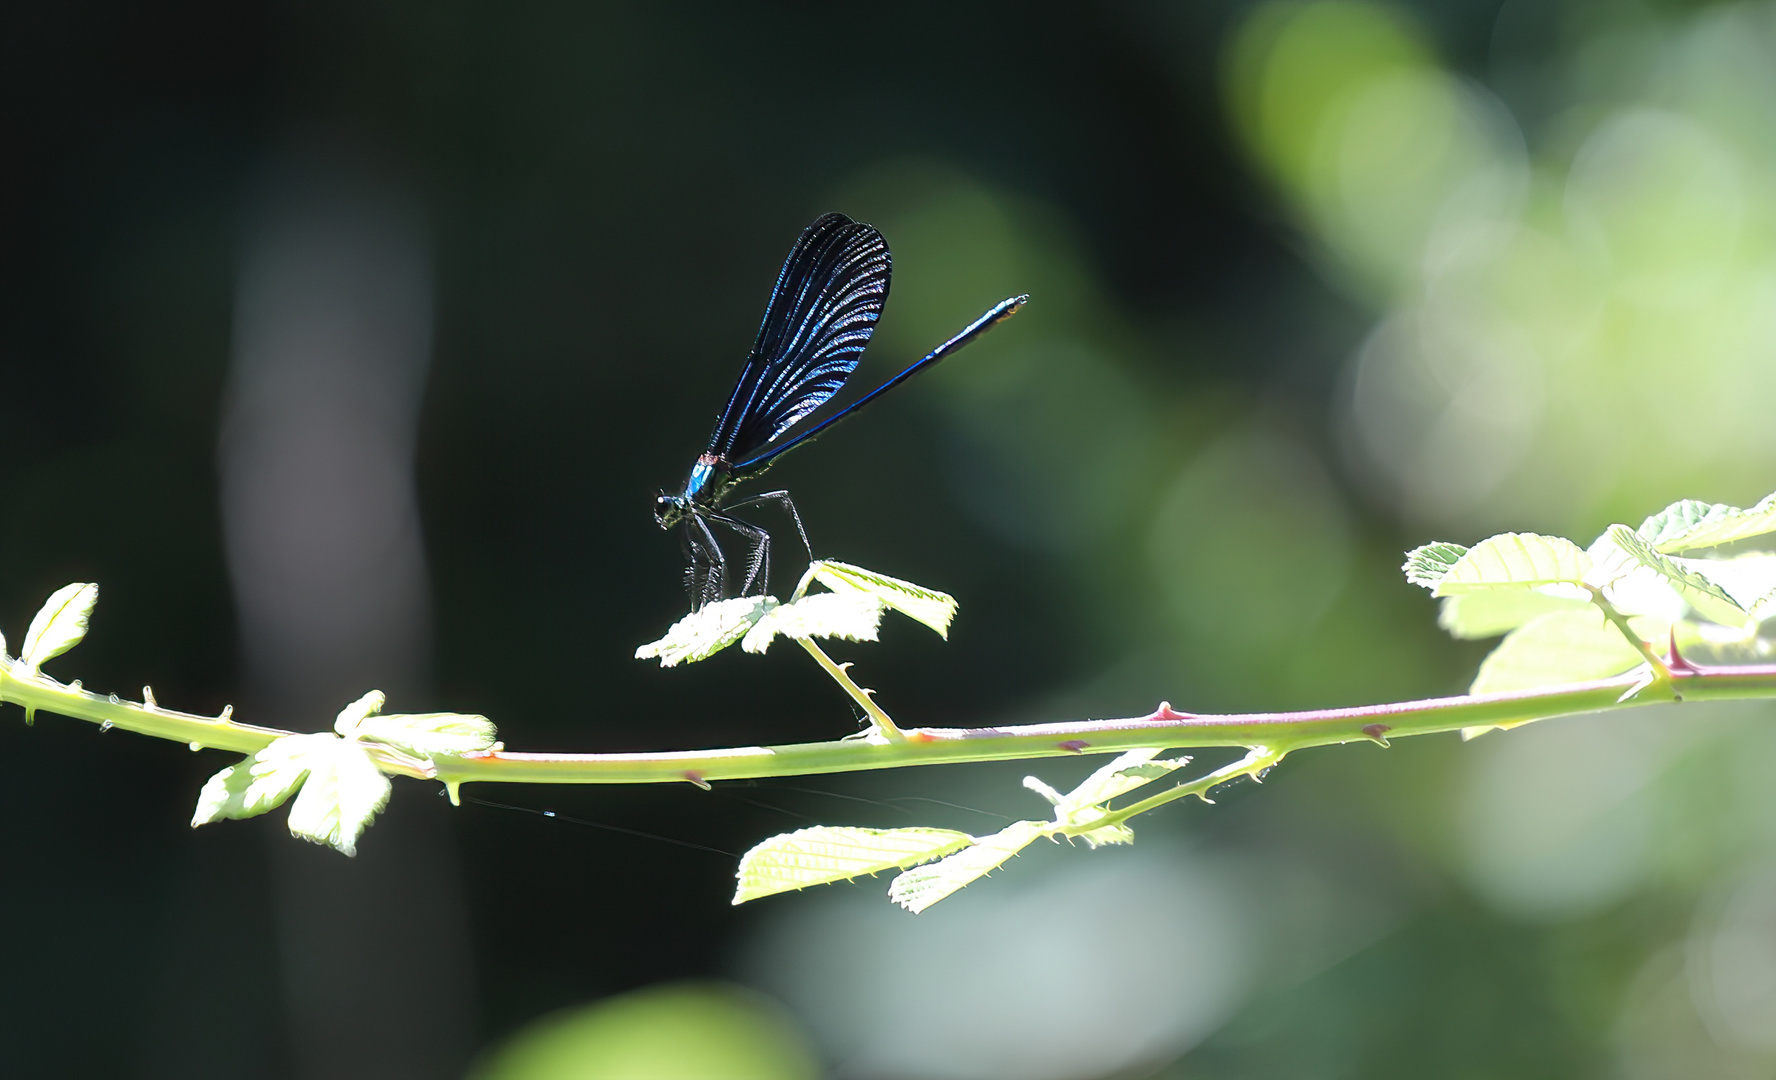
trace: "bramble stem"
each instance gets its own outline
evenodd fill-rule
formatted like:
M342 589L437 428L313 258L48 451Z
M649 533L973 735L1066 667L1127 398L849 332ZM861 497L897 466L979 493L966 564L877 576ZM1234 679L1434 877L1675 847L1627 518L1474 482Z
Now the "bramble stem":
M1602 590L1594 586L1587 585L1593 602L1636 650L1640 653L1650 667L1651 679L1640 680L1649 685L1656 683L1666 686L1677 700L1681 700L1681 696L1672 681L1672 672L1664 661L1631 627L1628 620L1603 594ZM1646 687L1637 685L1628 692L1632 697Z
M847 772L915 766L1113 753L1140 748L1246 747L1277 757L1309 747L1434 733L1637 707L1652 703L1638 697L1618 700L1641 679L1632 671L1610 679L1533 690L1288 713L1197 715L1177 712L1165 705L1146 716L981 728L895 728L901 736L703 750L600 754L548 754L495 751L474 755L433 757L429 768L417 768L403 756L367 747L385 773L437 779L452 788L470 782L585 784L701 782ZM204 717L102 696L37 673L25 674L11 661L0 663L0 701L198 746L250 753L291 732L238 723L227 717ZM1686 705L1709 701L1776 698L1776 664L1725 667L1693 666L1669 672ZM1204 778L1211 787L1239 773L1268 767L1262 758L1250 757Z
M155 704L130 702L115 695L100 695L84 689L78 684L64 684L40 672L33 673L9 657L0 654L0 702L22 705L29 715L41 711L88 721L99 725L189 744L191 750L218 749L250 754L293 732L234 722L231 706L219 716L209 717L168 709ZM430 779L433 770L416 766L412 759L392 747L365 746L383 772Z
M870 693L856 684L849 676L844 666L836 664L809 637L795 639L822 667L864 710L870 719L878 736L890 742L905 742L905 736L894 722L874 701Z
M1633 672L1609 679L1534 690L1291 713L1200 715L1178 713L1165 706L1144 717L980 728L906 728L904 743L873 739L653 753L575 755L498 752L434 760L437 778L446 782L634 783L765 778L940 764L1114 753L1138 748L1265 747L1280 755L1309 747L1450 731L1649 705L1642 699L1617 700L1638 680ZM1776 664L1673 672L1687 702L1776 697Z

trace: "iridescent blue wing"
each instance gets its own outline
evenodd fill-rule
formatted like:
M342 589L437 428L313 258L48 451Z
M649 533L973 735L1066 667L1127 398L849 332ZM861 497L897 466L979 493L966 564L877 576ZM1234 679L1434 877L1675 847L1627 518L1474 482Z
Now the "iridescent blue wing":
M712 436L708 451L732 462L751 458L832 397L854 371L885 303L890 284L891 258L887 243L875 228L831 212L805 228L787 257L774 288L755 343Z

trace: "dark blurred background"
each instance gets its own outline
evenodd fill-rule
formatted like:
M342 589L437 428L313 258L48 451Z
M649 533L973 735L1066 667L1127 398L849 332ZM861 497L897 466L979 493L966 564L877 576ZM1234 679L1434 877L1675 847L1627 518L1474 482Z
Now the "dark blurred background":
M1009 293L1033 294L1015 321L771 473L794 491L818 552L954 593L963 605L949 642L891 620L880 644L835 649L902 723L966 725L1141 713L1162 698L1195 710L1329 706L1462 690L1485 648L1442 638L1431 602L1397 576L1403 548L1517 528L1589 536L1684 496L1746 503L1776 486L1776 7L1606 0L1271 4L239 3L18 5L0 37L5 145L0 380L0 622L15 641L46 594L74 579L103 584L91 638L50 670L92 688L315 731L372 686L397 710L485 712L512 749L629 750L827 739L856 729L852 707L795 649L664 670L631 657L683 612L678 545L651 521L651 494L682 481L743 358L779 262L801 226L831 208L878 225L895 251L894 291L856 382L870 387ZM1776 1075L1776 741L1763 708L1547 724L1466 744L1449 737L1300 753L1266 782L1155 815L1131 850L1038 849L917 919L886 904L881 879L731 909L733 852L801 824L936 825L982 832L1042 810L1019 777L1073 783L1090 761L689 788L468 788L469 795L593 824L444 799L407 780L352 861L288 838L281 814L189 830L196 789L229 759L48 716L3 730L0 1059L14 1076L481 1077L1743 1077Z

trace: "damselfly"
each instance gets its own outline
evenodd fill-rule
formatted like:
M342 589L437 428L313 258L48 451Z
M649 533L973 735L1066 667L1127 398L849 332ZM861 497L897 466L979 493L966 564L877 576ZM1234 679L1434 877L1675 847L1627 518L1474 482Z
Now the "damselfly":
M786 490L769 491L726 503L733 485L756 477L785 452L806 443L920 371L926 369L1016 312L1028 296L1009 297L875 390L811 426L793 430L841 389L859 362L888 296L891 273L890 250L878 229L829 212L804 229L786 259L773 290L754 345L710 439L678 494L661 491L655 501L655 518L663 530L680 525L688 564L685 581L693 610L726 595L727 561L711 526L721 526L741 536L749 547L741 596L767 588L771 537L764 528L735 516L732 511L771 501L787 511L811 560L812 550L798 513Z

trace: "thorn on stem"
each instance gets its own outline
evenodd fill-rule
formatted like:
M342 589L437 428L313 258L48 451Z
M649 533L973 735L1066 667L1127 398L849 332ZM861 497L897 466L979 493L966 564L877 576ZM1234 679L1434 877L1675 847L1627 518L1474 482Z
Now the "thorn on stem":
M712 786L703 776L700 772L693 770L686 770L683 775L686 780L702 790L707 791L712 790Z
M149 710L153 710L157 708L157 702L154 696L151 686L144 685L142 692L142 697L144 708Z
M1388 741L1384 736L1392 728L1389 724L1373 723L1365 726L1361 729L1363 735L1385 748L1390 745Z
M1169 701L1162 701L1149 719L1158 722L1169 722L1193 719L1195 714L1177 711L1173 708Z
M1077 739L1063 741L1057 744L1058 748L1073 753L1082 753L1084 749L1091 745L1085 740Z
M1699 669L1681 654L1675 634L1675 623L1669 629L1669 635L1667 661L1667 666L1672 672L1682 671L1688 673L1696 673Z
M1617 705L1626 702L1637 696L1640 692L1659 681L1658 674L1649 667L1647 671L1636 680L1617 700Z
M231 722L233 712L233 708L232 704L226 704L221 711L218 717L218 722L225 723Z

